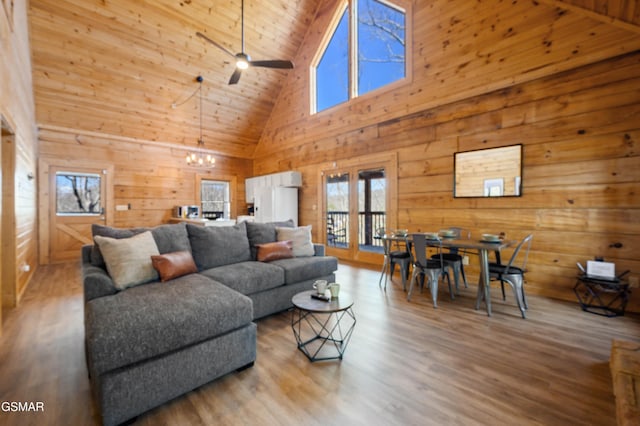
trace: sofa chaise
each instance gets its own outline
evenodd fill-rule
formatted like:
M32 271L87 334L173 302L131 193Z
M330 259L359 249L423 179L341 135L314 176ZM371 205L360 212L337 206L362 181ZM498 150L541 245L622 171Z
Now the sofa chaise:
M292 295L311 288L316 279L336 280L337 258L324 255L324 246L310 242L310 227L294 228L291 221L283 223L262 223L244 222L230 227L205 227L182 223L149 228L122 229L93 225L94 244L82 247L82 273L85 308L85 348L91 385L103 425L119 424L228 373L252 366L256 358L256 319L290 308ZM150 268L148 258L154 259Z

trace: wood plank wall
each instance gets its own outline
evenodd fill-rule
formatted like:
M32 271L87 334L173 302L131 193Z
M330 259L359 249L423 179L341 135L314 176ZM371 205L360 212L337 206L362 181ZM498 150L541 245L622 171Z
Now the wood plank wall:
M114 198L114 206L109 206L113 226L122 227L154 226L168 222L176 205L196 204L196 175L209 179L217 179L226 180L233 175L237 181L236 191L232 196L232 217L246 213L244 180L252 174L252 160L216 156L216 166L211 169L188 167L185 162L186 150L147 141L135 141L104 134L90 133L47 127L42 127L39 133L41 158L51 162L65 163L70 166L97 163L114 166L113 184ZM131 205L131 210L115 211L115 205ZM46 220L47 214L41 210L41 217Z
M470 228L475 236L485 232L506 232L509 238L520 239L532 231L534 236L526 287L532 293L575 301L572 289L577 271L576 263L599 256L616 263L617 272L628 270L640 275L640 197L637 190L640 180L640 58L638 33L594 20L576 10L566 11L546 4L489 2L465 3L433 2L413 2L414 39L412 81L389 91L363 97L314 116L309 115L308 96L301 96L308 83L304 68L320 40L322 24L332 16L331 4L321 11L296 62L304 70L293 75L279 99L256 153L254 172L260 174L289 169L302 170L304 186L301 193L300 223L313 223L315 229L322 229L322 219L316 208L322 204L318 190L319 170L329 161L353 161L373 153L395 152L398 156L398 227L415 231L436 231L449 224ZM518 143L524 145L523 197L492 199L453 199L453 153ZM635 291L628 309L640 311L640 296Z
M303 172L300 209L300 223L312 223L317 241L323 225L320 213L319 170L332 162L353 161L378 153L398 155L397 227L419 230L436 230L448 224L470 227L474 233L504 231L513 239L535 232L528 287L531 292L574 301L571 290L576 272L575 263L599 255L617 262L619 270L630 269L640 273L638 254L638 159L640 68L640 38L633 24L615 25L582 12L578 6L563 10L561 1L505 2L494 0L479 2L403 2L412 15L411 67L407 81L313 116L309 114L308 67L338 1L328 0L320 7L269 120L252 161L221 157L212 175L232 175L237 177L236 199L244 201L244 179L249 176L293 169ZM131 141L126 131L118 137L44 125L40 133L41 156L59 161L106 161L115 166L115 204L132 204L133 210L114 212L114 226L147 226L166 222L174 205L194 202L196 171L182 165L184 151L150 141ZM523 143L524 147L523 198L494 200L452 198L454 151ZM631 309L639 310L638 296L634 294ZM243 213L244 202L235 205ZM621 248L609 247L619 241Z
M9 154L2 157L2 177L5 190L2 195L3 211L4 230L1 236L3 247L2 304L5 308L17 305L37 265L37 213L36 209L37 191L35 180L28 178L36 175L37 144L31 70L26 2L4 2L13 6L11 15L5 13L5 9L0 8L0 117L2 121L2 135L3 153ZM30 265L30 271L21 270L22 265Z

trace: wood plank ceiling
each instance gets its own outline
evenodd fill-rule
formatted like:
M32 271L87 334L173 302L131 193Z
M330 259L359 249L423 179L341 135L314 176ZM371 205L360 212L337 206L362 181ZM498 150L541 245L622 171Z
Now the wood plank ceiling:
M204 138L206 148L218 154L250 159L259 154L256 149L281 90L288 81L295 89L283 91L286 96L305 96L304 70L287 71L256 68L245 71L238 85L230 87L227 83L234 68L230 57L194 34L199 30L232 52L241 51L241 0L30 0L29 7L33 74L37 124L42 127L69 129L75 132L92 132L193 147L199 137L199 113L197 97L176 108L170 107L188 98L197 87L195 76L204 76L203 92ZM309 61L301 46L323 0L245 0L245 29L246 51L255 59L295 59L298 54L301 65ZM640 11L635 2L579 0L540 0L560 8L575 8L603 22L636 32L640 19Z
M194 147L199 135L199 110L197 96L174 109L171 104L184 102L197 88L196 75L204 76L203 91L204 139L206 148L231 157L251 158L264 127L289 71L253 68L244 72L239 84L229 87L228 81L234 69L233 59L195 35L198 30L233 52L241 51L241 0L56 0L30 0L29 5L30 36L37 121L38 126L61 128L82 132L92 132ZM316 12L319 0L245 0L245 48L252 59L294 59Z

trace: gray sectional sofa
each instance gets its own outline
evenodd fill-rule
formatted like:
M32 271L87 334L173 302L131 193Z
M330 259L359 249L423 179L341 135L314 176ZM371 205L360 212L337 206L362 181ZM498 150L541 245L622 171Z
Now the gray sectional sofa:
M164 282L156 280L120 290L110 275L98 244L82 248L82 270L85 304L85 341L87 362L92 388L103 424L110 425L121 423L221 376L252 365L256 359L256 319L290 308L292 295L311 288L316 279L334 280L338 259L324 255L324 245L313 244L313 255L299 256L266 262L257 260L259 245L277 241L277 226L293 226L292 222L267 224L244 222L231 227L203 227L187 224L163 225L149 229L120 229L94 225L94 235L115 239L128 239L150 230L160 254L189 251L198 270Z

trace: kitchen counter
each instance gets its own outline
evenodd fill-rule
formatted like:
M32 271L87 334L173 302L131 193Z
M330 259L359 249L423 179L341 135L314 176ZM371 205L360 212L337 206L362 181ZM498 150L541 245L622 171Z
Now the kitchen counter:
M205 226L232 226L236 224L236 219L211 220L203 218L176 218L174 217L169 220L170 223L178 223L182 222L189 223L196 225Z

